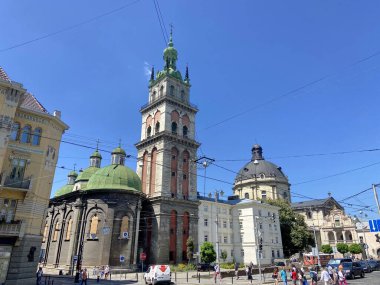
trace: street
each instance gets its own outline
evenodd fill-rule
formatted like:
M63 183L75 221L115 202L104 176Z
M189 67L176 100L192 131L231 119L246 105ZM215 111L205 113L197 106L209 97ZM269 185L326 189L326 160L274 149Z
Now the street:
M348 285L352 284L356 284L365 285L363 284L370 285L376 285L380 284L380 271L375 271L371 273L366 273L365 277L363 278L358 278L351 280L347 280Z

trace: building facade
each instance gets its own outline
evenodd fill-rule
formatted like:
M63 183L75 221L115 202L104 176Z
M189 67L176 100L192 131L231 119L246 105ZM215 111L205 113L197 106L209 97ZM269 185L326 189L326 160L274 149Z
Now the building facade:
M195 140L195 116L198 110L196 106L190 103L190 81L187 67L184 80L177 66L178 51L173 47L172 35L167 48L164 51L163 57L165 64L164 69L155 75L153 69L149 85L148 103L141 108L142 119L141 140L136 145L138 152L137 172L142 181L142 191L148 198L144 206L145 211L142 217L146 228L152 228L144 238L148 246L139 250L146 253L149 263L175 263L187 261L186 252L186 241L190 236L197 242L197 222L198 212L196 166L192 161L197 157L197 150L200 144Z
M52 116L40 103L36 98L25 89L21 84L11 80L2 68L0 68L0 283L13 284L21 284L35 282L35 275L42 238L42 224L46 207L48 206L52 183L55 171L62 133L69 128L60 118L60 112L56 110Z
M199 210L198 235L198 253L203 242L208 241L214 243L216 249L219 242L219 255L224 250L227 254L226 262L231 262L235 261L246 264L252 263L257 265L259 255L261 264L266 265L272 264L275 258L284 258L278 212L279 208L262 202L249 199L245 199L223 200L211 198L199 197L200 201ZM262 249L258 249L261 239Z
M241 168L236 177L233 188L234 195L238 196L241 199L248 199L259 200L274 199L272 200L281 199L291 202L290 188L290 184L286 175L285 175L280 167L264 159L262 148L260 145L255 144L252 149L252 160L246 164Z

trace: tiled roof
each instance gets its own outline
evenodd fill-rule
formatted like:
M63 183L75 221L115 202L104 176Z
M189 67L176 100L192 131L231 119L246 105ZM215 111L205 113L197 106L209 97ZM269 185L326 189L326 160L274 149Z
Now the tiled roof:
M26 93L23 102L21 103L21 107L31 110L39 112L48 113L48 111L43 106L32 94L28 93Z
M337 207L343 209L343 207L332 197L327 197L329 198L321 199L316 199L312 200L304 201L299 202L291 203L291 207L294 209L301 209L313 207L322 207L326 205L328 201L332 201Z
M0 65L0 79L2 79L2 80L10 82L11 81L10 79L2 67Z

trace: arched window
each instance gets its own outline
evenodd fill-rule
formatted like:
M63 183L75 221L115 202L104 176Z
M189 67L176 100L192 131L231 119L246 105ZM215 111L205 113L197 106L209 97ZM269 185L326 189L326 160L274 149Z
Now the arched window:
M150 137L151 135L151 127L150 125L147 129L147 137Z
M152 94L152 101L156 100L156 97L157 93L155 90Z
M334 223L336 227L340 227L341 225L340 218L341 217L337 215L335 216L334 217Z
M23 143L30 143L31 131L31 126L27 125L23 128L21 135L20 141Z
M44 229L43 238L42 242L45 242L47 240L48 230L48 222L46 222L45 225Z
M98 229L99 218L98 217L96 213L91 219L90 222L89 232L90 238L94 238L93 239L97 237Z
M68 222L67 225L66 235L65 240L70 240L72 229L73 219L70 217Z
M158 111L154 114L155 129L155 133L158 133L160 130L160 121L161 113L162 112Z
M158 133L160 130L160 124L158 121L155 126L155 133Z
M150 189L149 194L151 195L155 192L156 186L156 166L157 154L157 150L155 147L152 151L151 156L151 160L150 177Z
M142 183L142 192L146 194L148 194L147 191L147 178L148 160L148 152L145 152L143 156L142 174L142 179L141 177Z
M15 122L12 127L11 133L10 136L10 140L15 141L18 139L20 128L20 124L17 122Z
M177 194L177 174L176 176L178 165L178 151L176 148L172 148L171 153L172 157L171 160L171 193L173 199Z
M245 193L245 199L249 199L249 193Z
M145 123L146 131L146 136L147 138L151 136L152 130L152 122L153 120L151 115L149 115L146 120L146 125Z
M129 238L129 220L128 216L124 216L122 219L120 229L120 237L123 238Z
M188 127L187 126L183 126L183 136L186 137L187 137L188 133Z
M173 134L177 134L177 123L176 122L172 122L171 127L171 129Z
M171 85L170 88L170 96L174 96L174 91L175 89L173 85Z
M52 241L57 241L59 232L60 231L59 226L59 221L57 220L55 224L54 229L53 237Z
M32 145L39 145L40 143L41 136L42 132L42 129L40 128L36 128L33 133L32 141Z
M163 96L163 92L164 88L162 85L160 88L159 95L159 97L162 97Z
M176 256L177 232L177 212L174 210L171 211L170 221L170 225L169 242L169 261L176 263Z

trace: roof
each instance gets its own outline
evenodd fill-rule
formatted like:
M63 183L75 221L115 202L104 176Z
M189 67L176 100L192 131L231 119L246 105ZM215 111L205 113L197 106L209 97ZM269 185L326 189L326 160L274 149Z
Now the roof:
M34 111L45 113L49 114L47 110L43 106L33 95L29 93L25 93L25 96L23 102L21 103L21 107Z
M112 154L119 154L126 155L126 152L120 147L115 148L112 152Z
M260 175L264 174L266 179L267 178L278 178L287 179L280 167L270 162L263 159L261 160L257 160L251 161L245 165L244 166L244 167L239 170L238 174L235 179L237 181L245 180L255 178L255 177L260 178Z
M54 196L56 197L64 195L68 193L72 192L74 185L70 184L66 184L68 185L65 185L56 191Z
M79 176L76 178L75 182L82 181L88 181L94 173L98 171L100 168L95 167L91 166L84 170L79 172Z
M1 66L0 67L0 79L4 80L5 81L11 82L11 81L7 74Z
M332 204L335 204L338 208L343 209L343 207L332 197L327 197L329 198L321 199L317 199L304 201L291 203L291 207L295 209L301 209L313 207L327 207Z

